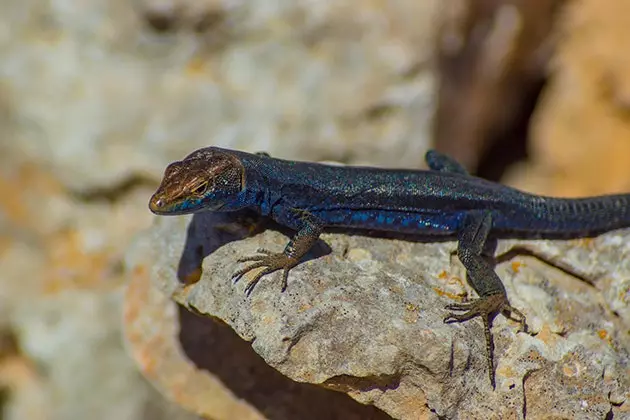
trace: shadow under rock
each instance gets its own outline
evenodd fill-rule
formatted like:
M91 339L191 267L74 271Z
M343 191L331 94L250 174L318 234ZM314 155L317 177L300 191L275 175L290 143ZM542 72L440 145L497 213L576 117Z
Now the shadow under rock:
M274 420L300 419L305 420L325 419L364 420L384 420L392 418L375 407L360 404L345 394L309 384L294 382L266 364L262 358L252 350L250 344L240 338L229 326L214 319L199 316L180 307L179 313L180 325L180 340L183 350L191 361L200 369L206 370L218 378L238 397L243 399L255 407L268 418Z
M294 382L269 366L254 352L249 343L243 340L226 324L217 319L199 316L179 306L180 340L183 350L195 365L217 377L235 394L254 406L268 418L273 420L304 419L384 420L392 418L376 407L360 404L345 394L314 385ZM201 264L204 258L225 244L251 236L265 228L278 229L290 237L293 233L251 212L245 211L232 213L200 213L194 215L188 228L186 241L178 268L178 279L184 283L194 283L201 276ZM324 241L320 241L308 255L307 259L317 258L331 251Z

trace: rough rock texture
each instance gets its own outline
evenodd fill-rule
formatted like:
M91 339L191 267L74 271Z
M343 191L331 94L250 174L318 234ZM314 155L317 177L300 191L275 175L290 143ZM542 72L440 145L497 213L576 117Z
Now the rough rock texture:
M268 276L257 286L249 299L243 292L246 278L233 286L229 279L237 267L236 259L261 247L281 250L288 238L272 228L240 241L247 232L225 215L205 213L190 217L160 218L150 233L138 241L155 263L150 278L160 290L194 312L222 320L237 332L267 363L296 381L318 384L345 392L362 403L373 404L397 419L444 418L540 418L548 415L564 418L603 418L608 415L630 414L630 345L627 333L630 323L630 267L627 259L630 249L627 231L614 232L592 240L502 242L498 253L503 254L517 246L522 249L517 257L508 253L496 269L506 285L512 303L527 315L531 334L517 333L516 324L498 316L494 326L497 390L492 391L487 376L483 335L479 320L460 325L443 325L444 305L472 294L463 280L463 269L453 254L455 243L432 244L334 233L326 234L310 259L292 270L287 292L280 293L277 275ZM190 273L198 273L200 260L204 255L201 280L191 285L184 285Z
M626 53L630 48L630 32L628 28L628 17L630 13L630 1L617 1L606 3L606 8L597 0L570 1L557 30L559 41L550 76L542 101L534 115L530 151L530 164L514 170L508 181L514 184L541 193L568 196L630 191L630 120L627 113L630 108L630 61Z

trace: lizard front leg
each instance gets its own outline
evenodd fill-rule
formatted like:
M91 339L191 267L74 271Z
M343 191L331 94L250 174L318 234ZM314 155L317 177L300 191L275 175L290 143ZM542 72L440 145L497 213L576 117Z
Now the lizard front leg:
M245 274L252 270L263 267L248 283L244 291L249 295L255 286L262 277L266 275L279 270L283 269L282 284L282 291L286 290L289 270L298 264L301 258L308 252L318 239L323 229L323 223L311 214L304 210L296 209L291 209L300 227L298 231L295 235L287 244L283 252L279 253L274 253L265 249L258 249L259 255L250 256L239 259L238 262L255 262L233 273L232 279L235 283L241 279Z
M500 312L510 315L514 314L518 316L523 332L526 327L526 320L524 315L517 309L510 305L502 282L492 267L483 257L483 249L492 226L492 218L489 212L476 211L468 214L458 237L458 257L466 269L468 281L479 296L478 299L463 303L447 305L447 309L464 313L449 313L443 321L447 323L458 322L463 322L480 316L483 320L487 351L487 360L491 385L495 388L495 379L493 359L493 343L490 328L493 317Z

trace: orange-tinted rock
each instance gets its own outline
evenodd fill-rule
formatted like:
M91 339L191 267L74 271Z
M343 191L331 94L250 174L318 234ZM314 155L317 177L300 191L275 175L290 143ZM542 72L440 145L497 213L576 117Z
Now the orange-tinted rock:
M534 117L531 145L531 164L519 169L511 178L515 184L540 193L567 196L577 196L630 191L630 58L626 52L630 50L630 33L629 29L630 1L603 2L596 0L583 0L569 3L557 32L559 41L550 76L543 100Z
M148 267L135 266L126 294L124 317L125 333L131 352L142 371L152 383L160 389L164 395L188 410L202 416L219 420L239 419L248 420L256 420L265 418L255 408L237 397L217 378L211 374L196 367L183 351L179 340L180 322L177 304L151 285L148 275Z

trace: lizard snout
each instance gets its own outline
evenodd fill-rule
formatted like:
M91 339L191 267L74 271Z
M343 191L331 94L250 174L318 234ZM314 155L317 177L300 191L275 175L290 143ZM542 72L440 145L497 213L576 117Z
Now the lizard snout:
M151 198L149 202L149 209L154 213L159 214L164 212L165 200L161 197L156 194L154 194Z

